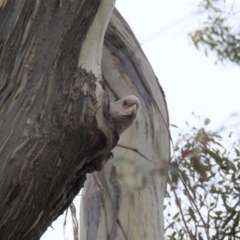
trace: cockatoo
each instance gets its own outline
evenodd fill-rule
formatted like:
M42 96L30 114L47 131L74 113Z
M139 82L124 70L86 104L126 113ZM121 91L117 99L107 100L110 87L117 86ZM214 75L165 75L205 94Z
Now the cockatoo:
M110 112L112 120L114 127L120 135L122 133L129 127L133 124L137 117L140 106L140 99L133 95L129 95L129 96L124 97L117 101L112 103L110 103Z

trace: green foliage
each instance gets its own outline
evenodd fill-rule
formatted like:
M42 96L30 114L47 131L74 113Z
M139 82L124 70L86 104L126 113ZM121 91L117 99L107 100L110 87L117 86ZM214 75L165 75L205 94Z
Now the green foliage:
M199 240L206 239L210 240L240 239L240 153L239 146L234 142L226 149L223 145L227 143L216 133L208 130L210 119L206 118L199 128L187 126L186 133L179 133L179 138L175 147L168 178L169 180L165 201L165 213L166 239L172 240L183 239Z
M199 12L203 14L205 20L201 29L195 31L189 34L197 49L201 49L201 45L203 48L207 57L209 50L217 54L218 60L222 61L229 60L237 64L240 64L240 41L239 20L239 6L233 1L225 1L221 0L217 1L203 0L199 6Z

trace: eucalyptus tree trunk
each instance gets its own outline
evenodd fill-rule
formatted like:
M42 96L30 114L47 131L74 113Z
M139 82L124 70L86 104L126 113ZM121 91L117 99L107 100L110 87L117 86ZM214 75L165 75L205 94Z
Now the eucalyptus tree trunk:
M88 174L82 193L80 215L80 240L100 240L104 239L113 240L120 240L124 239L133 240L164 240L163 209L163 201L167 175L167 171L170 154L170 142L168 112L163 91L151 67L132 32L129 27L117 11L114 11L107 30L105 37L102 60L102 70L103 76L107 83L107 88L112 102L116 100L130 94L136 95L141 101L141 109L138 119L133 126L121 135L119 143L113 152L114 158L108 161L108 162L101 171Z
M111 155L110 151L114 148L118 140L118 133L114 130L109 114L109 98L101 72L101 64L103 39L114 5L115 0L49 0L45 1L35 0L1 0L0 5L0 239L9 240L21 240L38 239L52 222L68 207L83 185L86 177L86 173L101 169L102 161L106 161Z

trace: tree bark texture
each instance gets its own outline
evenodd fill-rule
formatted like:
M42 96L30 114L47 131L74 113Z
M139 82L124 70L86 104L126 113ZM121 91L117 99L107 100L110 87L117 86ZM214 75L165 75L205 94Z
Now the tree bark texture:
M65 0L32 1L28 0L7 0L0 2L0 238L6 240L20 240L38 239L52 222L67 208L83 185L87 172L91 172L102 167L102 161L109 158L111 149L116 145L119 136L113 128L109 115L109 98L105 88L101 73L101 64L103 37L114 6L114 0L77 0L73 1Z
M105 37L102 61L102 71L104 79L107 81L107 88L112 102L129 94L135 95L140 99L141 103L140 115L134 125L120 136L120 140L117 146L114 150L114 159L108 161L101 171L88 174L82 193L80 216L80 240L100 240L104 239L113 240L145 240L164 240L163 201L167 175L168 164L170 157L170 141L168 113L164 94L155 75L138 42L127 24L116 10L115 10L110 21Z

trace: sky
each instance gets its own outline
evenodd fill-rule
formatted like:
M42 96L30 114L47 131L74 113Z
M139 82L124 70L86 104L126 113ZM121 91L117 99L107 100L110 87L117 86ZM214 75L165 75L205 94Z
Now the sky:
M116 6L130 26L140 43L165 93L170 117L170 123L176 125L180 128L184 128L185 122L198 126L195 118L193 117L192 112L198 115L203 119L207 117L211 119L210 129L215 130L219 129L223 124L228 126L227 132L234 131L237 139L240 135L239 123L238 128L230 126L240 122L240 111L239 107L240 103L240 67L229 63L224 64L218 63L216 66L214 55L207 58L203 52L197 50L189 38L188 33L197 29L201 23L201 18L196 12L197 9L196 4L197 0L137 0L117 0ZM40 240L64 239L63 230L64 217L60 216L57 221L52 224L54 230L50 228L43 236ZM71 225L71 221L68 217L65 237L72 240ZM237 114L235 118L230 117L233 113ZM78 208L79 203L79 199L75 203Z

